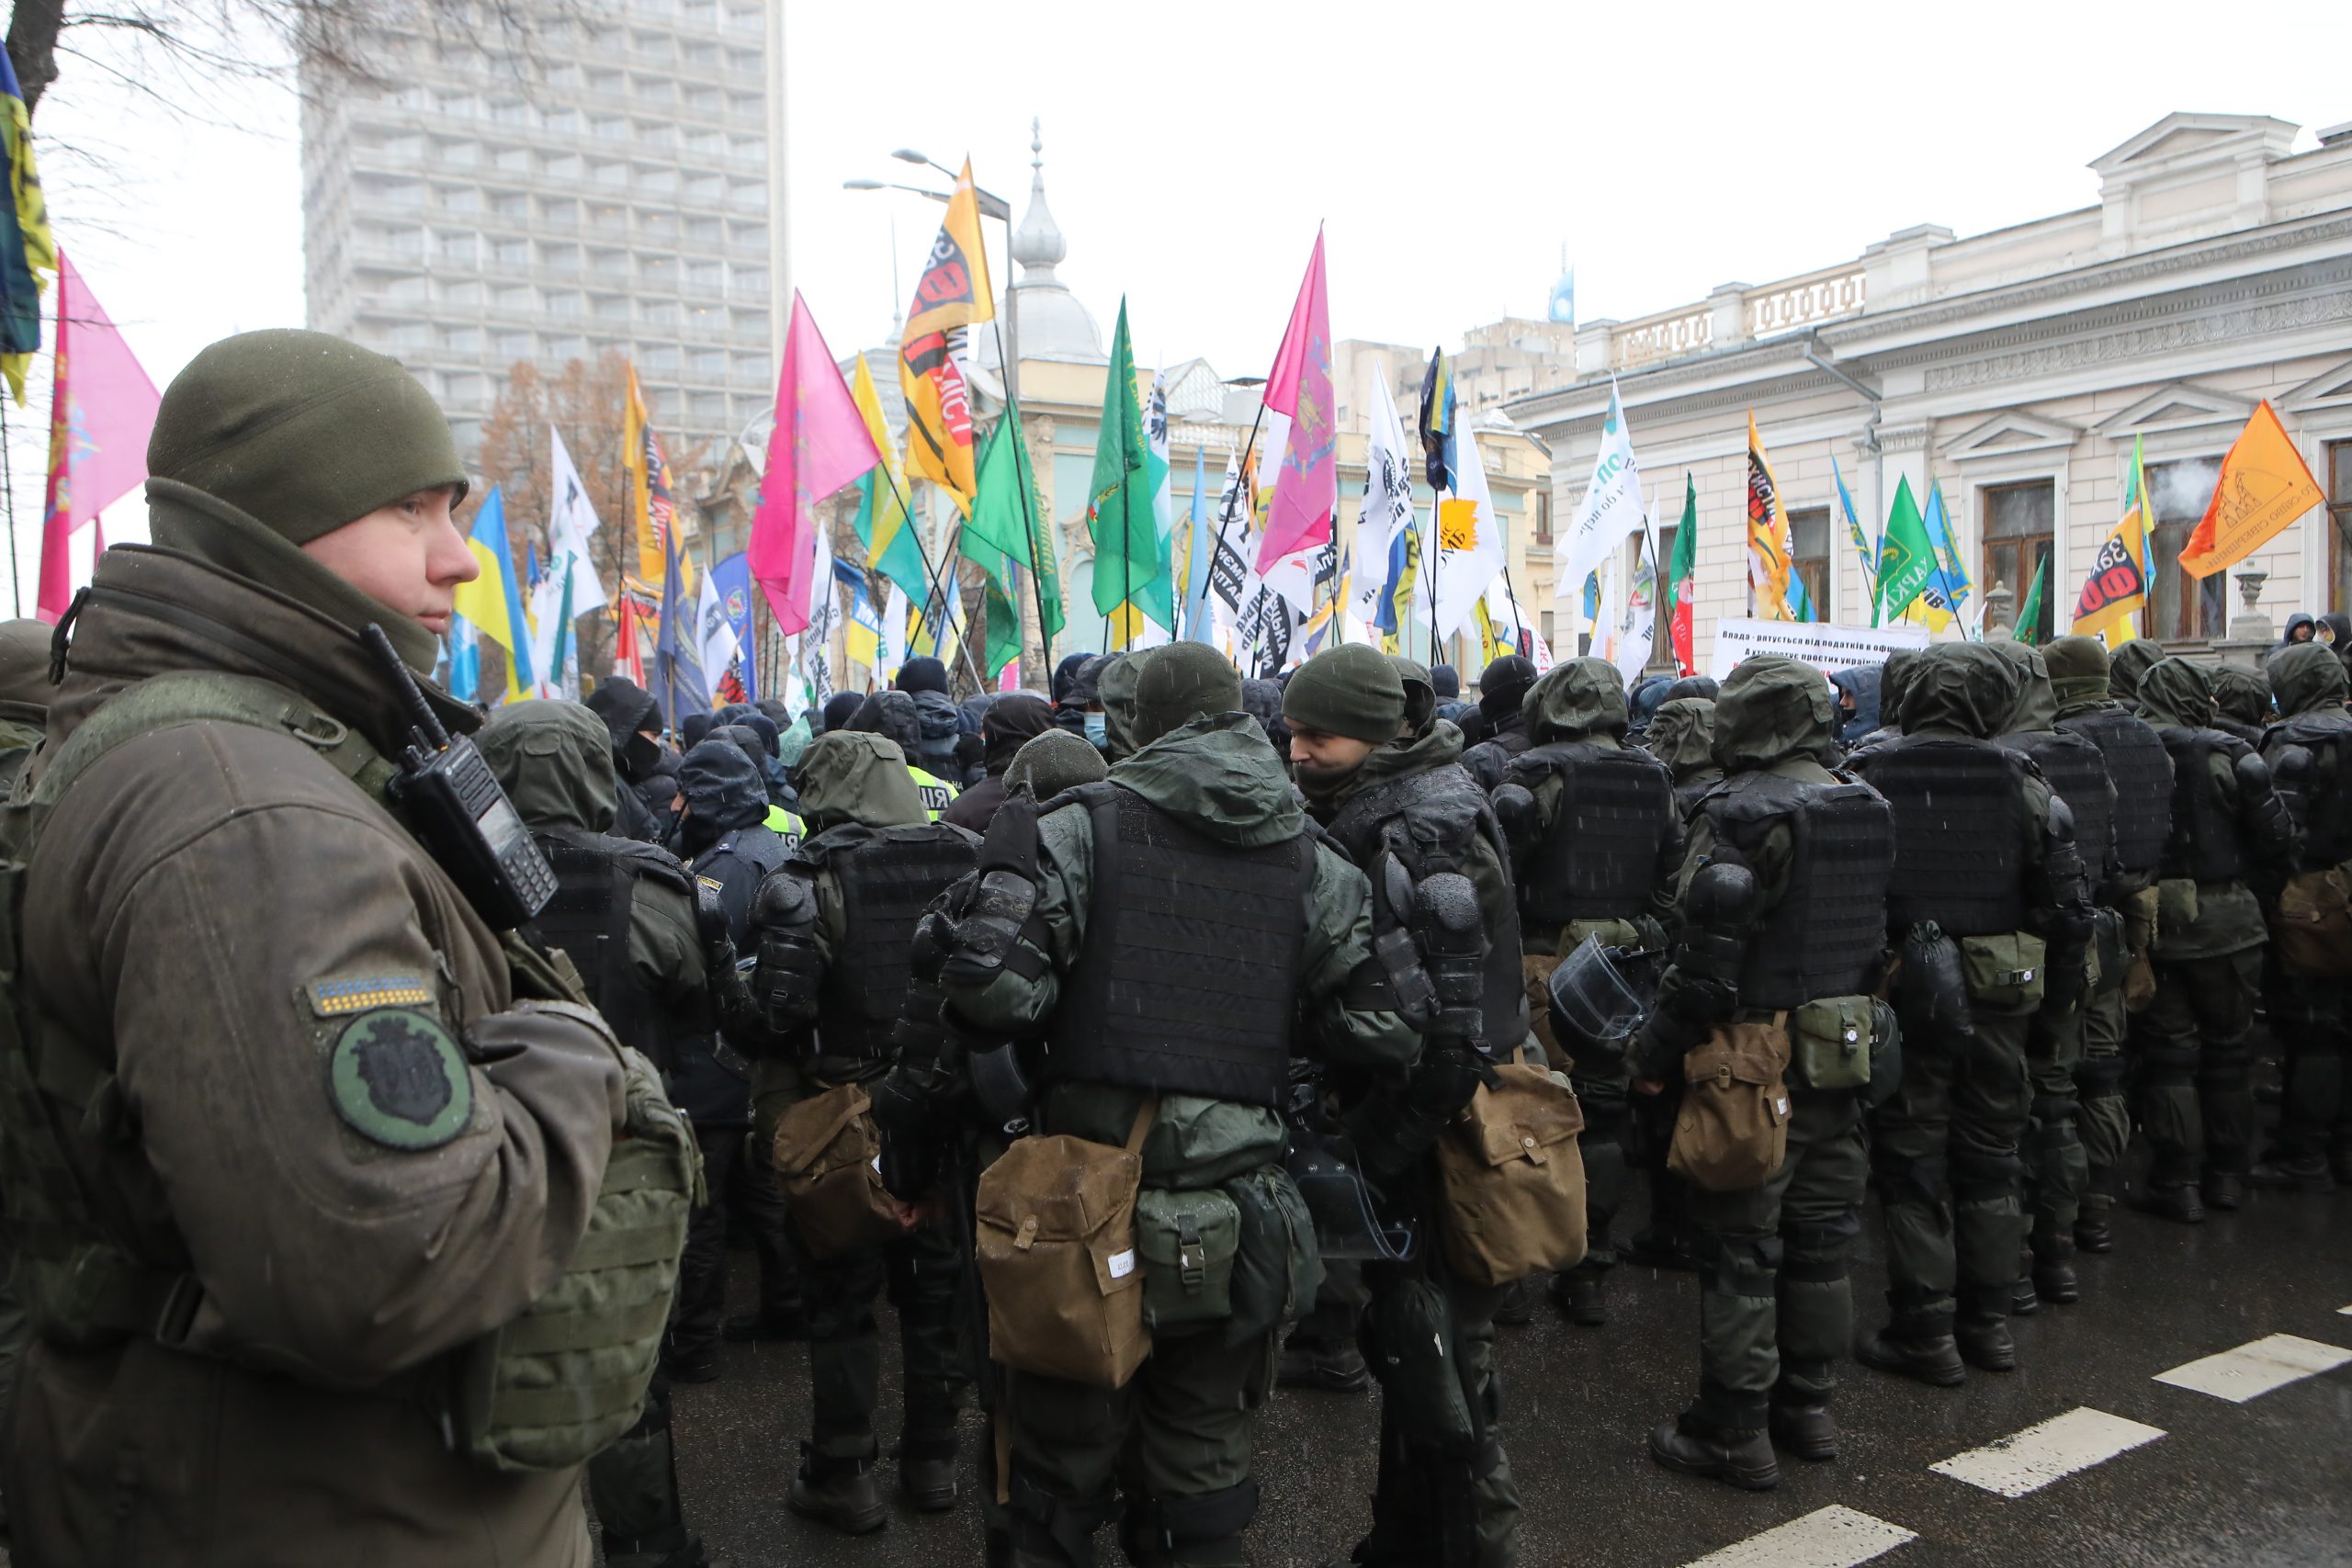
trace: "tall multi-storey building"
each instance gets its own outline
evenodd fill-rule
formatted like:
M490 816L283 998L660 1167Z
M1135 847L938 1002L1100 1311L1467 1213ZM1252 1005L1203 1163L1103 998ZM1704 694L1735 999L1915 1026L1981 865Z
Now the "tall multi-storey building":
M630 357L673 447L727 439L774 400L767 6L760 0L605 0L590 7L549 6L519 47L395 30L370 61L390 85L381 90L306 80L302 126L308 321L397 356L440 399L469 457L512 365L527 360L552 376L568 361L616 351Z

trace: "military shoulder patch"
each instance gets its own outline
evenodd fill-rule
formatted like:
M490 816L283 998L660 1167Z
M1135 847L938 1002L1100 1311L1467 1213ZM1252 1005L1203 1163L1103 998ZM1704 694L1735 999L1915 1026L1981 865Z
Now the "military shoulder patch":
M455 1139L471 1121L472 1085L463 1054L441 1022L430 1014L406 1009L380 1009L356 1017L340 1032L330 1055L330 1093L337 1112L353 1129L371 1141L395 1149L421 1151L438 1147Z
M302 988L314 1015L322 1018L350 1015L383 1008L431 1006L435 999L434 991L425 977L406 974L377 974L318 979L309 982Z

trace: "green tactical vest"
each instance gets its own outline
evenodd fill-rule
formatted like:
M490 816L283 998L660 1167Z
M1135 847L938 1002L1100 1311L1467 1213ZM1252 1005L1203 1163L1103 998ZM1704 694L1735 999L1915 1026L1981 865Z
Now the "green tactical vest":
M142 1337L178 1348L195 1317L202 1290L179 1247L165 1259L140 1255L128 1241L152 1223L155 1189L109 1175L141 1168L136 1129L121 1100L112 1041L82 1040L44 1012L23 963L26 874L45 823L74 781L107 751L134 738L190 722L229 722L286 732L309 745L368 796L382 804L395 768L341 722L276 683L209 671L153 677L110 698L67 740L35 786L22 781L0 814L0 1179L17 1245L17 1278L34 1329L53 1344L87 1349ZM688 1212L701 1182L692 1135L640 1056L627 1055L627 1124L616 1140L588 1229L564 1274L518 1318L424 1370L417 1385L440 1412L450 1448L502 1471L562 1470L586 1461L634 1425L641 1414L675 1288ZM568 973L507 932L505 942L518 997L587 1006ZM66 1153L77 1145L86 1156L78 1168Z

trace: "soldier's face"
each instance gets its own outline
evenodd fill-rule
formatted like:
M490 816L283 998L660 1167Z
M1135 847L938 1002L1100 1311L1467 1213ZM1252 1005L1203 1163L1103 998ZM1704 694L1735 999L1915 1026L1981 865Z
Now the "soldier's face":
M1374 748L1371 743L1353 738L1294 726L1290 731L1290 757L1294 764L1334 772L1351 769L1363 762Z
M457 492L452 487L439 487L390 502L300 547L356 588L442 636L448 630L456 587L479 576L480 567L451 516Z

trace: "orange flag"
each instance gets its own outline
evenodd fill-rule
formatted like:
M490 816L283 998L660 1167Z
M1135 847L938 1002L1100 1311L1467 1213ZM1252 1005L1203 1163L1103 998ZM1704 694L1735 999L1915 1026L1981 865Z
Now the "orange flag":
M2323 500L2324 495L2267 400L2263 400L2225 457L2207 512L2181 550L2180 566L2189 575L2201 579L2238 563Z

